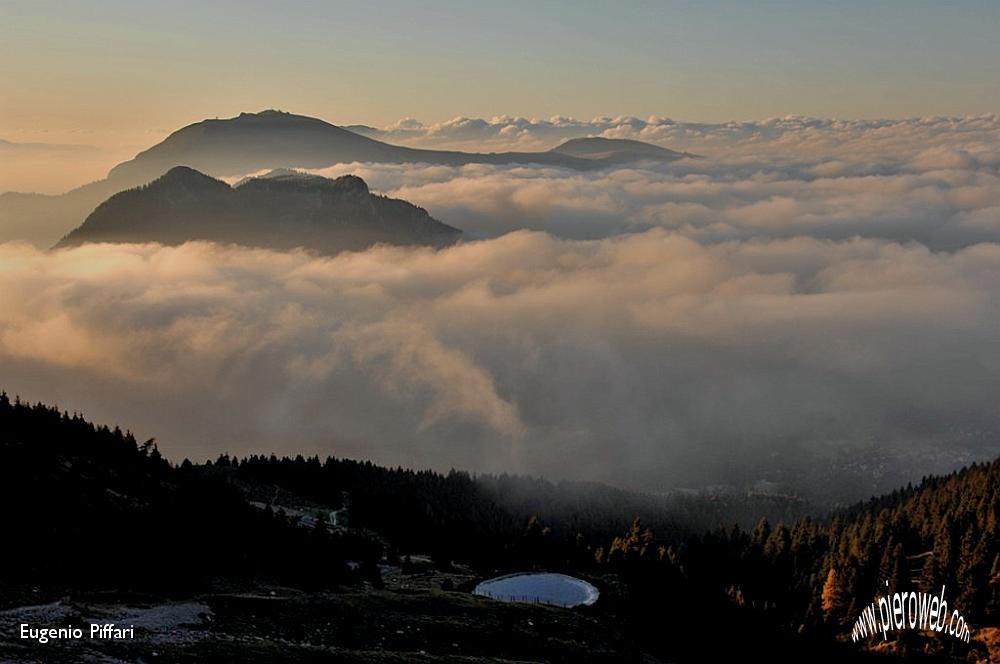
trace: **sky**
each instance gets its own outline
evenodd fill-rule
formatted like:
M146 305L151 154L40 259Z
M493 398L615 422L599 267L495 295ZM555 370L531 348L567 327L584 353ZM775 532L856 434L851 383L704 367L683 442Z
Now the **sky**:
M52 227L49 239L29 245L16 196L0 229L0 374L8 391L154 436L170 459L256 452L337 454L385 463L589 479L650 489L766 481L856 498L996 454L1000 423L994 397L1000 385L1000 12L1000 2L816 2L505 3L0 2L0 190L58 192L83 183L188 123L272 107L345 124L373 125L384 140L426 147L478 150L545 149L576 135L639 139L705 157L584 172L526 166L334 164L319 175L361 175L375 192L410 201L467 233L465 242L445 250L382 247L334 257L209 245L97 245L47 251L70 227Z
M360 123L383 126L407 116L434 123L459 116L487 118L503 114L530 117L660 116L697 121L745 120L790 115L847 118L871 118L983 114L1000 110L1000 2L966 0L946 3L913 0L890 2L719 2L596 3L586 2L282 2L57 2L0 1L0 75L6 90L0 98L0 140L93 145L118 154L148 146L180 126L209 117L226 117L271 107L321 117L337 124Z

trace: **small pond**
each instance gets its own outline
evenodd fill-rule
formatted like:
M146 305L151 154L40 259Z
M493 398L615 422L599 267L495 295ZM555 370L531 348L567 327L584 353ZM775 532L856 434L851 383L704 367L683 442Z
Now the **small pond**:
M599 590L590 583L574 577L557 573L519 573L494 578L479 583L474 590L474 594L504 601L538 603L567 607L593 604L599 597Z

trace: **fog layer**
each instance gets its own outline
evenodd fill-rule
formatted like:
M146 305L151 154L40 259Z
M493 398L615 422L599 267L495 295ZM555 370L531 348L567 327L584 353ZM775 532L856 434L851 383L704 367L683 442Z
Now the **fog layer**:
M194 243L170 249L154 245L94 245L46 254L22 245L0 245L0 366L6 390L50 401L155 437L172 458L230 452L331 453L395 464L522 472L599 480L650 489L723 483L742 486L774 481L787 488L853 497L1000 452L995 396L1000 388L1000 137L1000 118L871 123L790 120L704 129L700 146L671 142L679 129L666 122L612 126L601 131L649 139L668 131L664 144L708 156L663 166L584 173L525 167L348 164L323 170L324 174L358 173L375 189L416 203L477 240L444 250L379 248L330 258Z
M382 462L542 473L653 487L787 479L788 469L827 460L868 462L903 449L902 463L947 463L996 450L997 415L993 398L1000 386L1000 349L996 342L1000 247L986 244L938 255L924 247L872 240L833 241L810 238L705 244L657 229L616 239L575 241L524 231L441 251L381 248L329 259L201 244L170 248L148 245L94 245L47 254L22 246L1 246L0 365L7 387L157 436L166 454L201 457L218 452L321 452L374 458ZM768 461L772 467L735 470L732 462Z

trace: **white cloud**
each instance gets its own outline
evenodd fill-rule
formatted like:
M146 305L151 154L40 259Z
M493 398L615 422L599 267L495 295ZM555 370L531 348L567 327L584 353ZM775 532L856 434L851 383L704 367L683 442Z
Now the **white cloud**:
M409 118L390 129L417 141L487 140L499 145L553 144L571 135L600 134L639 138L709 156L660 166L586 172L530 167L343 164L319 172L328 175L358 173L376 190L417 203L474 240L443 251L382 247L332 258L195 244L174 248L141 245L93 246L51 253L0 244L0 366L5 388L155 434L172 456L258 451L334 453L410 465L517 471L596 479L651 488L766 479L860 495L998 451L1000 367L996 335L1000 319L1000 116L862 122L783 118L763 122L703 125L653 118L457 120L428 128Z
M979 116L914 118L898 120L835 120L791 116L757 121L718 123L683 122L655 116L644 119L630 116L600 117L588 121L556 116L548 119L499 116L489 119L460 117L426 126L411 117L377 131L378 138L415 146L474 150L484 144L495 150L546 149L570 138L589 136L636 139L716 157L782 155L822 154L829 158L844 155L852 159L881 159L890 154L909 158L921 151L943 146L949 149L967 150L973 156L985 151L995 166L998 160L997 146L1000 135L1000 113Z
M658 228L642 234L591 241L560 240L544 233L521 232L442 250L383 248L330 258L192 243L175 249L149 245L95 245L47 254L19 245L0 245L0 366L7 390L83 410L99 420L119 422L156 437L172 456L257 451L333 453L401 463L593 478L654 488L804 473L819 459L891 454L901 475L993 453L1000 428L993 397L1000 388L1000 361L995 340L1000 300L1000 246L985 243L951 254L879 240L774 239L706 244ZM778 449L790 455L781 465L767 462ZM738 466L754 477L733 477Z
M981 145L974 156L969 146L914 149L880 156L774 155L684 160L665 165L585 172L540 167L474 165L455 167L414 164L342 164L315 172L331 176L354 172L367 180L373 189L426 207L434 217L464 230L472 237L490 237L526 227L570 238L600 238L662 226L701 242L756 238L807 236L840 239L856 236L920 242L936 249L951 249L1000 238L996 225L982 222L1000 203L1000 158Z

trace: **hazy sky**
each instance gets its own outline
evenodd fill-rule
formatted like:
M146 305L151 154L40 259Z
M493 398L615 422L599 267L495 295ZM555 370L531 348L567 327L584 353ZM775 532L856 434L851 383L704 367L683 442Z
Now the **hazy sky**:
M649 3L529 2L479 3L457 2L172 2L168 3L1 1L0 6L0 138L16 141L88 143L112 149L148 145L187 122L272 107L319 116L337 123L387 124L408 115L430 122L458 116L647 115L714 121L793 114L857 118L979 114L1000 111L1000 3L984 0L941 3L919 1L669 2Z
M634 138L702 154L705 159L587 172L524 167L339 164L321 172L361 174L374 190L413 202L468 233L468 241L446 251L385 247L329 258L194 243L179 247L98 245L48 252L67 224L39 246L0 242L0 373L9 391L155 436L171 459L228 452L334 453L392 464L512 471L600 480L654 489L766 479L858 496L998 453L1000 357L1000 2L712 2L617 6L583 3L388 3L0 2L0 140L0 185L0 189L61 191L104 174L108 167L187 123L273 107L347 124L385 125L417 117L380 135L434 146L457 140L467 149L540 149L576 134ZM574 116L584 121L444 120L501 116ZM23 240L25 222L11 206L1 231Z

